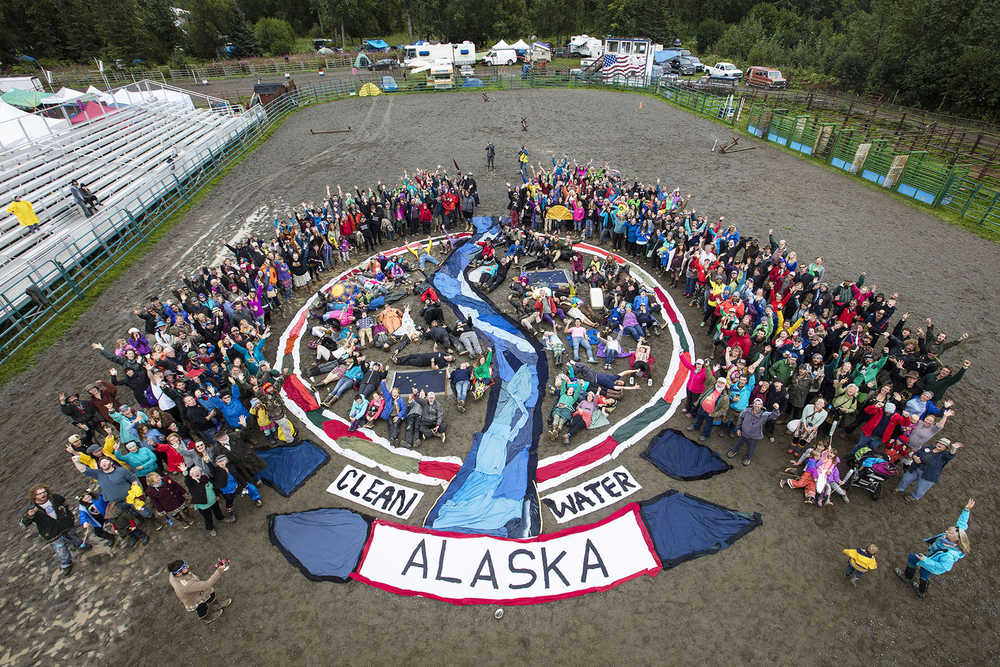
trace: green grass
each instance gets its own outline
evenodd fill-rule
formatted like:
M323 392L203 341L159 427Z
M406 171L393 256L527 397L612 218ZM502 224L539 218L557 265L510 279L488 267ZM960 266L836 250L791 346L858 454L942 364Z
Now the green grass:
M252 144L238 157L208 181L204 183L192 197L157 228L142 242L134 248L123 253L120 259L85 292L83 297L73 302L40 331L37 335L26 343L0 365L0 386L32 366L38 355L63 338L75 321L95 303L102 293L124 274L129 268L153 250L156 244L162 239L201 201L210 194L214 188L233 168L255 152L292 114L277 122Z

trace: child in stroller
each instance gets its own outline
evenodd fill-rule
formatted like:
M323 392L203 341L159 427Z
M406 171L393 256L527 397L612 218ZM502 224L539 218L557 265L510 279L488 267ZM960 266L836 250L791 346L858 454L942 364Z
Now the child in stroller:
M885 455L874 452L868 447L860 447L854 451L854 462L846 478L851 487L859 487L869 492L874 500L880 499L883 488L883 483L896 475L896 468L890 460Z

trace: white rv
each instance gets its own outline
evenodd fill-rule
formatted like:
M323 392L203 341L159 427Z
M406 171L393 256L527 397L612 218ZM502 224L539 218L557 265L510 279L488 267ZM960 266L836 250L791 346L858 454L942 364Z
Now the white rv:
M647 38L623 37L608 37L604 43L604 61L601 67L601 74L606 83L640 87L647 85L652 81L652 68L654 64L654 54L663 48L662 45L653 43ZM609 56L614 56L614 62L609 61Z
M432 65L427 75L427 86L439 90L453 88L454 84L453 70L453 66L448 60L442 60Z
M21 77L6 77L0 78L0 91L5 92L13 90L19 90L45 92L41 82L37 77L29 76L23 76Z
M469 41L454 44L449 43L443 44L418 43L404 46L404 57L403 66L408 67L419 67L425 65L433 65L441 61L447 61L456 66L475 64L475 44Z
M573 36L570 41L569 46L571 54L577 55L583 58L593 59L603 55L603 43L600 39L584 35Z

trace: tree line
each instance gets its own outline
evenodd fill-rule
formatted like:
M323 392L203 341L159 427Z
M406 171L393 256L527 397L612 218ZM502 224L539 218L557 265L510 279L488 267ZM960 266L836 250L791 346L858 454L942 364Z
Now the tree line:
M390 35L458 41L468 39L484 47L498 39L536 36L562 44L573 34L647 36L666 45L677 37L692 51L745 66L755 64L787 68L796 77L855 92L883 95L900 103L995 120L1000 114L1000 52L992 43L1000 31L1000 4L995 0L779 0L761 3L754 0L497 0L486 2L459 0L133 0L4 0L0 5L0 59L9 64L23 54L50 61L85 62L96 56L126 62L165 63L186 58L214 59L227 44L230 57L289 54L294 48L296 36L327 37L346 44L358 38Z

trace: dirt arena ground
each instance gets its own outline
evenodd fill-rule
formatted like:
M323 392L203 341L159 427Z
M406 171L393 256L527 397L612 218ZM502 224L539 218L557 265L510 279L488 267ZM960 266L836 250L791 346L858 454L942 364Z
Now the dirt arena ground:
M0 440L3 444L0 506L9 529L0 533L0 618L7 630L0 642L2 664L134 664L148 658L186 664L508 664L534 661L555 664L935 664L996 664L998 657L997 493L995 379L1000 371L997 346L1000 248L841 176L759 143L758 150L723 157L708 151L725 129L648 98L614 93L564 90L491 93L488 104L477 93L356 99L308 109L292 117L256 154L237 167L140 266L134 267L27 372L0 389ZM857 491L849 504L818 510L776 485L785 456L778 447L761 444L753 464L704 481L675 483L638 457L644 442L598 472L623 463L644 486L639 500L673 487L730 507L763 513L764 525L726 550L599 594L539 606L509 608L498 622L491 606L456 607L436 601L395 596L361 584L310 583L267 541L266 514L341 504L324 490L346 462L337 456L289 500L264 489L265 508L240 505L240 520L210 540L199 530L154 533L150 544L124 556L86 559L65 582L49 549L17 523L29 484L42 481L67 497L83 487L62 447L69 426L56 407L57 392L75 390L106 373L108 364L88 347L92 341L108 342L135 322L127 312L151 293L164 294L177 272L224 255L221 240L271 228L271 219L303 201L320 200L326 184L350 186L396 180L403 170L457 162L478 177L485 215L502 213L507 180L516 179L515 153L523 143L535 161L556 153L612 165L635 177L694 193L692 208L729 219L751 234L784 236L804 261L823 255L829 281L864 271L884 292L899 291L901 311L912 311L917 322L929 316L954 337L967 330L980 338L949 353L948 361L973 360L967 378L949 393L959 411L945 433L968 444L945 472L941 483L915 506L891 496L877 502ZM920 550L920 539L950 526L968 497L978 498L970 529L973 553L936 581L922 603L891 574L908 551ZM234 561L218 590L236 599L221 621L206 629L180 607L168 586L163 563L184 556L203 575L219 555ZM874 541L883 547L879 569L854 589L844 581L841 549ZM449 401L453 430L446 446L435 442L427 452L463 454L476 420L459 420ZM485 174L483 148L489 139L497 145L498 175ZM351 125L351 134L311 136L308 129L337 129ZM731 441L713 435L710 445L723 451ZM706 350L707 339L694 324L695 344ZM586 523L607 516L613 508L584 517ZM529 132L520 132L519 117L528 117ZM542 509L546 532L556 524ZM675 416L670 424L682 429L687 419ZM557 446L542 442L542 457Z

